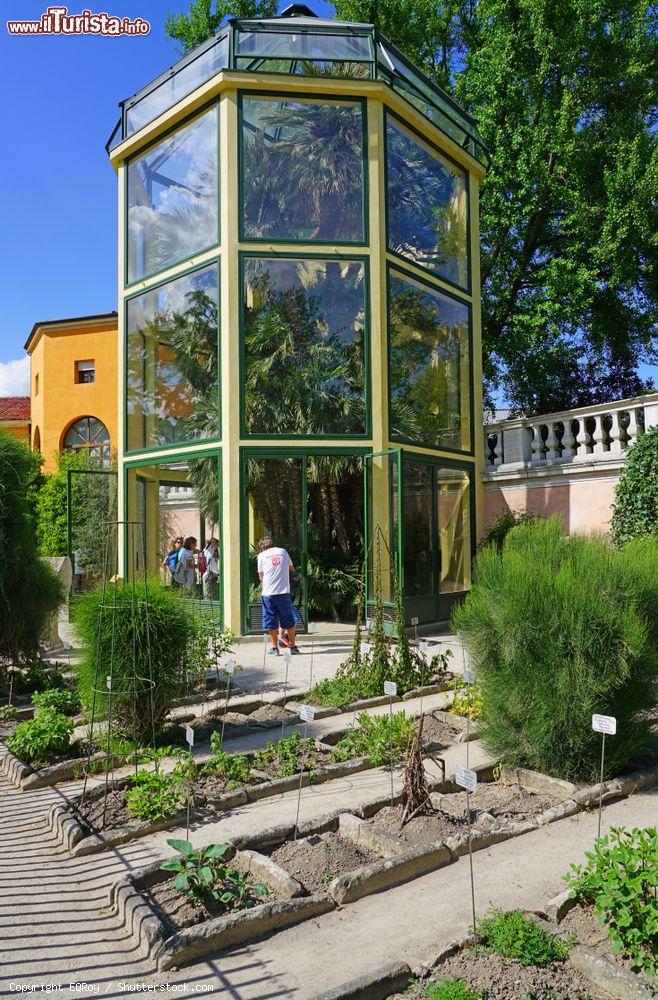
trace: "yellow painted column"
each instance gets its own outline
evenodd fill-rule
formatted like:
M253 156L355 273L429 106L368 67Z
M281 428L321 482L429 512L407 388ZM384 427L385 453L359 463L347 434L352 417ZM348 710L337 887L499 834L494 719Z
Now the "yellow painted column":
M471 173L469 187L470 194L471 266L473 296L472 309L473 353L473 407L475 454L475 474L476 540L480 539L484 532L484 486L482 480L484 468L483 384L482 337L480 279L479 183L478 178Z
M221 334L220 338L221 370L222 484L221 508L223 521L223 592L225 625L237 634L241 632L241 530L240 450L239 331L240 299L238 245L238 111L237 91L224 92L220 103L221 225Z
M121 164L117 170L118 194L118 316L117 374L118 382L117 405L117 438L116 443L118 476L117 501L117 521L125 520L126 501L124 487L124 466L125 410L124 402L126 377L125 364L125 319L124 296L125 252L126 231L125 226L125 194L126 166ZM122 526L118 524L117 533L117 572L120 578L125 574L124 532Z

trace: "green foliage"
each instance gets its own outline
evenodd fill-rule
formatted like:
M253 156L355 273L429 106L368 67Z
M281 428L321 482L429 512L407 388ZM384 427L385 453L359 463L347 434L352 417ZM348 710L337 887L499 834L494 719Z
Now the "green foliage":
M358 715L359 728L352 730L339 741L332 753L332 758L336 761L344 761L367 755L372 766L381 766L389 762L392 744L393 759L397 760L406 757L411 747L415 734L415 720L403 711L393 713L391 727L389 727L389 716L386 714L371 716L364 712Z
M330 679L324 679L316 684L308 694L304 696L302 700L310 704L327 707L336 707L341 708L363 697L361 688L357 679L350 676L343 676Z
M33 664L37 657L39 641L49 617L57 608L62 598L61 585L53 571L37 557L32 500L34 485L39 475L39 461L21 442L0 430L0 577L0 686L2 686L5 667L11 664L18 666Z
M8 722L15 721L19 716L18 710L12 705L4 705L0 707L0 722Z
M613 537L619 545L634 537L658 534L658 426L650 429L644 434L630 447L615 490L615 501L611 523Z
M167 842L178 853L178 857L167 860L160 865L161 870L176 872L175 887L193 900L202 902L210 897L215 903L227 911L234 911L254 907L269 891L262 883L250 884L250 873L240 873L236 870L227 866L222 860L230 848L229 844L214 844L200 851L195 851L189 842L170 838Z
M210 743L213 756L203 767L203 773L208 774L216 773L224 775L228 782L229 790L249 784L250 779L251 766L248 758L240 754L229 755L221 747L221 733L215 732L211 734Z
M81 709L81 703L76 693L68 690L47 689L47 690L34 693L32 700L36 709L40 712L46 709L52 709L56 712L66 715L74 715Z
M217 32L230 17L245 19L276 16L277 10L276 0L190 0L188 13L169 14L165 24L166 35L178 43L182 54L187 53Z
M647 753L650 743L650 722L645 711L657 704L653 680L658 672L658 539L638 539L617 550L602 538L566 537L559 517L518 526L509 533L501 553L489 546L477 556L473 588L453 617L453 627L463 638L482 690L481 738L494 756L511 766L523 766L571 779L592 780L598 773L601 737L591 730L592 713L615 715L618 721L617 735L607 741L606 774L615 774Z
M264 750L258 751L254 754L253 763L254 769L266 771L276 778L288 777L303 771L308 771L312 781L318 756L313 739L309 738L304 740L299 732L294 732L291 736L281 739L276 743L269 741Z
M531 522L536 519L536 515L525 513L521 513L509 510L503 513L491 524L485 536L480 544L480 548L493 543L500 551L508 534L512 529L520 524Z
M91 710L97 663L101 664L101 687L111 666L113 679L113 724L119 733L144 745L153 742L151 712L157 734L183 685L183 672L188 652L197 635L197 623L181 593L171 588L163 588L155 580L144 584L108 586L105 596L101 587L80 596L75 607L75 623L83 643L83 657L76 667L80 698L87 712ZM97 710L107 712L107 696L97 694ZM147 681L151 676L154 683L152 691Z
M210 615L188 608L192 622L192 629L185 660L185 669L188 681L197 687L205 688L208 672L216 670L217 665L221 658L232 651L237 637L227 628L222 629Z
M483 707L483 699L482 692L478 684L469 685L464 682L462 678L458 677L455 681L454 686L454 697L449 710L454 713L475 720L481 718Z
M623 827L613 827L609 834L595 841L594 850L586 853L587 861L586 866L572 865L565 879L571 890L571 894L581 903L592 904L608 930L613 952L629 956L636 967L653 976L658 975L658 834L655 828L627 830Z
M414 997L421 997L427 1000L485 1000L486 994L479 990L472 989L462 980L454 978L449 980L443 979L436 982L429 982L423 985L420 993L414 987L413 992Z
M70 748L70 738L74 728L74 721L51 708L43 708L31 719L19 724L12 735L7 741L10 750L25 763L39 765L43 765L65 754Z
M174 773L164 773L158 770L151 771L141 768L136 774L129 776L133 786L125 792L126 805L130 813L139 819L152 822L172 816L183 807L185 799L185 791L181 782Z
M484 950L497 953L504 957L518 960L525 966L533 966L545 968L556 962L564 962L568 956L570 948L566 943L543 930L532 920L526 917L519 911L506 914L501 910L493 908L491 915L478 923L478 937Z

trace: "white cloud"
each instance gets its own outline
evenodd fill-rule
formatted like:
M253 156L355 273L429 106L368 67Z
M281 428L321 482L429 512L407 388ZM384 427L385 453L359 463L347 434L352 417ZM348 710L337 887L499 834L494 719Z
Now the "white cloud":
M24 396L29 395L30 365L30 360L28 355L18 360L14 360L6 362L0 362L0 397L13 396Z

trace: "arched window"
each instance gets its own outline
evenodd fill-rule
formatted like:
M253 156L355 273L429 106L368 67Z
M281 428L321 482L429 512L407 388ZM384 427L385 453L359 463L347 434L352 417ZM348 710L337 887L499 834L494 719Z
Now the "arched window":
M81 451L88 448L90 457L99 460L104 465L109 465L110 457L110 439L108 431L104 424L96 418L87 416L75 421L69 428L64 438L63 449L67 451Z
M36 427L34 432L33 439L33 450L40 452L41 449L40 432L38 427Z

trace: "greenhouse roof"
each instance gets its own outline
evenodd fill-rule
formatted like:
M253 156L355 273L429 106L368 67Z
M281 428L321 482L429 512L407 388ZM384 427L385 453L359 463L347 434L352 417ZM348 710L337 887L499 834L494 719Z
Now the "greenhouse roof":
M486 161L487 151L474 119L445 92L431 81L372 25L319 18L304 4L292 4L277 17L252 20L232 20L215 35L194 49L157 78L120 104L121 117L108 142L108 150L146 125L223 69L257 73L278 73L307 77L332 76L383 81L404 97L438 128L478 159Z

